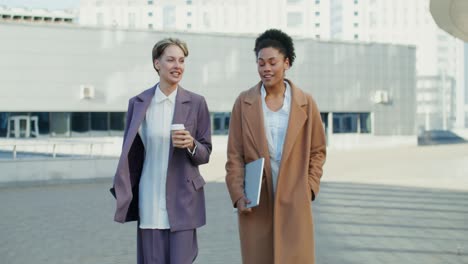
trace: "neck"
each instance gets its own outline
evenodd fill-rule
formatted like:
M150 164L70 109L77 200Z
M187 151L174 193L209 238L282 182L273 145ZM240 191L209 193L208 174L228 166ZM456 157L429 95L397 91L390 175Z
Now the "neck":
M283 96L285 92L286 88L284 81L282 81L277 84L273 86L269 86L269 87L264 86L267 93L267 95L274 96Z
M177 89L178 85L177 83L173 84L170 84L161 80L159 84L160 90L167 96L168 96Z

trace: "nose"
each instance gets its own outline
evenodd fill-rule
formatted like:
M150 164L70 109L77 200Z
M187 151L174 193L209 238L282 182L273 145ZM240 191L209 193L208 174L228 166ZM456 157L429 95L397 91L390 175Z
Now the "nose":
M264 64L263 71L266 72L270 72L271 71L271 67L267 64L265 66Z

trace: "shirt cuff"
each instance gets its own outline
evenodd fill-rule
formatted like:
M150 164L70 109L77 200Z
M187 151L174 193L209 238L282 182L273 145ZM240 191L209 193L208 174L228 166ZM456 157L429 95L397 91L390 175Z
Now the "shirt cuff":
M188 152L192 155L190 156L194 156L196 152L197 146L196 142L195 144L194 142L195 147L194 148L192 152L189 148L187 148Z

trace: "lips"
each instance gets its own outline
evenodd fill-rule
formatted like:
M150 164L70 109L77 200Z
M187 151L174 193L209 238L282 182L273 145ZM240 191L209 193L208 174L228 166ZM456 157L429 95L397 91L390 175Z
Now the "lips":
M273 75L269 74L264 75L263 76L262 75L263 79L268 80L272 79Z
M171 74L171 75L175 77L180 77L178 76L182 75L182 72L178 71L173 71L169 73Z

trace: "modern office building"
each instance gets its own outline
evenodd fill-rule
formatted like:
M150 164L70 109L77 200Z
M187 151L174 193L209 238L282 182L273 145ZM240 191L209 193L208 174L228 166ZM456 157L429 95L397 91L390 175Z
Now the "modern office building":
M190 50L182 86L205 96L212 116L214 134L227 134L230 113L234 100L240 92L259 82L253 50L255 35L201 34L146 30L136 31L60 26L0 23L0 31L3 39L0 43L0 70L0 137L71 137L108 135L121 135L124 129L125 115L129 98L154 85L158 80L151 61L151 51L155 42L166 36L179 37L187 42ZM287 76L303 89L314 96L322 113L324 125L330 140L335 134L398 135L415 135L415 48L410 46L382 44L368 44L320 41L299 37L295 42L298 57Z
M280 28L293 35L328 39L330 30L329 25L329 1L311 0L275 0L273 5L270 0L257 0L253 1L239 0L222 1L216 0L134 0L130 1L110 0L80 0L80 24L87 26L112 27L136 29L173 30L189 32L220 33L252 33L256 34L268 28Z
M421 79L417 81L418 91L424 91L428 75L433 79L442 79L442 76L447 76L454 81L455 90L453 94L454 98L451 108L455 109L455 117L445 121L447 125L445 129L465 127L465 113L464 109L465 83L466 76L464 72L466 65L463 60L465 51L463 42L455 38L439 28L434 21L429 10L429 2L437 2L447 5L451 2L461 3L465 1L425 0L394 0L390 1L384 0L331 0L331 39L343 40L410 45L416 46L416 70ZM419 123L419 126L424 126L424 123ZM443 91L441 85L438 90ZM441 107L438 111L442 111Z

